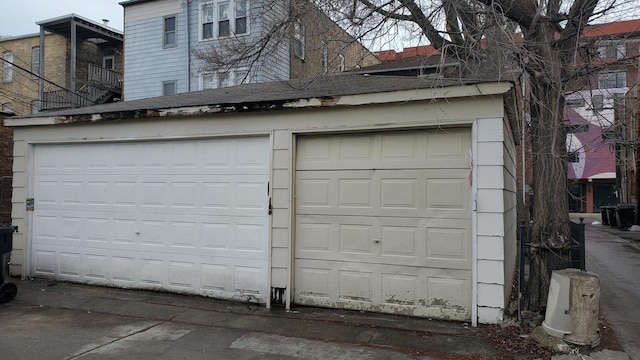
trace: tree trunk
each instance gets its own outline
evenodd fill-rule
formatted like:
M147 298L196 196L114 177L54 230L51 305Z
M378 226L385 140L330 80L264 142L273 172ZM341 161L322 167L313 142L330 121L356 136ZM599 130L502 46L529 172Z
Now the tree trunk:
M530 275L525 296L528 310L539 312L545 309L552 270L567 268L568 264L568 250L571 243L569 231L569 213L566 192L567 185L566 152L566 134L563 116L564 98L564 87L562 81L563 62L556 49L552 47L554 30L546 25L540 25L534 32L528 34L536 49L532 52L538 55L536 66L529 70L531 87L532 137L534 183L534 213L531 238Z

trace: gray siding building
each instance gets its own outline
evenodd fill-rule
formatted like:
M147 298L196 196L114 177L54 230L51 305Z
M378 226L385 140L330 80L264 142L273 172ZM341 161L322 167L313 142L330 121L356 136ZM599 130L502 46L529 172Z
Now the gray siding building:
M277 0L190 0L131 0L120 3L124 7L125 55L124 99L131 100L248 83L290 79L289 46L288 41L276 41L268 44L257 63L242 59L220 67L219 62L229 63L231 53L241 57L242 51L263 37L287 14L285 1Z

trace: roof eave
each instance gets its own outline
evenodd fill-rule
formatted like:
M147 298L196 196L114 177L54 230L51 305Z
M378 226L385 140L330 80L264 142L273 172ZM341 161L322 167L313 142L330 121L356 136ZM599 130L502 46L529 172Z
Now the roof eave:
M280 110L345 107L431 100L500 95L510 92L513 88L513 83L502 81L500 82L489 82L443 87L421 88L417 89L335 96L276 100L252 103L195 105L152 109L141 109L91 114L63 116L42 116L5 119L5 127L17 127L99 122L104 121L117 121L129 119L144 119L174 117L202 116L225 113L257 112Z

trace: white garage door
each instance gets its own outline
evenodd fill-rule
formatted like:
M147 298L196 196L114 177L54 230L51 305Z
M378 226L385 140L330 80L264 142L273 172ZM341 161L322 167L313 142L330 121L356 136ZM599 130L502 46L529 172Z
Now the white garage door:
M471 299L470 170L470 131L466 129L435 130L346 135L301 137L298 142L296 166L295 279L294 301L301 304L384 312L460 320L470 320Z
M268 218L269 139L264 137L178 141L91 144L39 145L35 147L34 193L35 200L30 267L32 275L72 281L138 288L157 288L180 292L264 302L268 293Z

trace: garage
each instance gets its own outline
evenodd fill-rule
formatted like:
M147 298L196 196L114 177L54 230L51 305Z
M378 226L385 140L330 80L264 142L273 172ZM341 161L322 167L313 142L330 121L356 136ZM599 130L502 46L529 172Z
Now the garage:
M470 138L470 129L444 129L319 136L302 136L298 139L296 171L295 302L303 304L464 320L470 318L471 298L471 277Z
M14 133L12 223L20 229L14 235L10 272L15 275L127 288L160 290L253 302L290 309L303 305L388 313L482 323L500 323L510 292L516 261L517 200L515 143L518 135L516 86L503 80L465 83L453 80L347 75L246 85L72 109L63 109L4 120Z
M268 229L269 219L267 207L269 171L269 137L244 137L194 140L120 142L81 144L42 144L34 147L34 196L33 231L30 268L34 276L123 287L160 289L264 302L268 287Z

